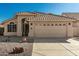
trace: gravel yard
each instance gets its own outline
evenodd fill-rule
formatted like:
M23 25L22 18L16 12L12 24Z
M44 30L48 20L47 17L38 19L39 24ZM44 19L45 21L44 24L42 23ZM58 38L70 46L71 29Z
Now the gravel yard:
M21 39L23 38L21 37L0 37L0 56L31 56L32 55L33 43L29 41L29 42L20 43ZM14 47L21 47L25 50L24 51L23 53L15 54L9 54L9 52L12 52ZM5 41L8 40L7 42Z
M34 44L30 43L12 43L8 42L10 43L6 42L8 43L0 42L0 56L31 56L32 52L32 47L33 49L32 45ZM7 53L11 52L14 47L23 47L24 48L24 52L23 53L15 54L9 54Z
M32 44L33 43L10 43L6 42L8 43L0 42L0 56L31 56L32 52L32 47L33 49ZM24 48L24 52L23 53L15 54L9 54L7 53L11 52L14 47L23 47Z

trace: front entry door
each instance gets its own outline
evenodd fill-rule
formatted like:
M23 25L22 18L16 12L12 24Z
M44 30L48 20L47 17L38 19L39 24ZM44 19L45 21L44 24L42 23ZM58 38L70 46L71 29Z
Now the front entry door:
M23 36L28 36L29 30L29 24L24 24L22 30L23 28L22 35Z
M24 20L26 19L22 20L22 36L28 36L29 30L29 22L27 21Z
M24 36L28 36L29 30L29 24L25 24L25 29L24 34L25 32Z

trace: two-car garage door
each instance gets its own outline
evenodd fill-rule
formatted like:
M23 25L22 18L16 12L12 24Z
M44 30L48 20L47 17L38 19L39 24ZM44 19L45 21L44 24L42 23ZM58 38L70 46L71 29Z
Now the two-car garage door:
M35 36L38 37L57 37L55 38L62 37L66 37L66 33L67 35L66 30L66 26L35 26Z

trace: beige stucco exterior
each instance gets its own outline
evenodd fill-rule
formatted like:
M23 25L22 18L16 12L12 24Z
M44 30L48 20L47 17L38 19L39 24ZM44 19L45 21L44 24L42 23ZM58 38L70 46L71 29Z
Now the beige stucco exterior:
M16 18L14 18L11 20L4 23L3 22L4 28L4 36L22 36L23 32L21 31L23 30L22 23L22 19L25 19L25 22L28 22L29 26L29 31L28 36L31 37L54 37L58 38L61 37L70 37L79 36L79 22L78 18L77 18L79 15L79 14L74 14L72 13L74 16L75 17L68 16L69 14L70 13L66 14L68 13L64 13L61 15L48 14L40 13L35 13L21 12L22 13L17 13L15 17ZM17 24L17 32L8 32L7 29L8 29L7 26L10 22L13 22ZM76 17L75 18L76 15L78 16Z
M79 36L79 13L62 13L63 16L74 18L76 19L73 23L72 25L73 29L73 36Z
M16 23L16 19L12 19L14 20L11 20L5 23L4 26L4 36L9 36L7 35L11 36L14 35L12 36L16 35L16 32L8 32L7 25L11 22L12 22Z

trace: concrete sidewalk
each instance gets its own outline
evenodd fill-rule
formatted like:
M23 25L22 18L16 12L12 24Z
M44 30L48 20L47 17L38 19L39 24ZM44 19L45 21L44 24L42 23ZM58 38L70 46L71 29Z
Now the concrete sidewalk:
M58 41L54 43L53 41L49 42L41 42L39 43L38 41L37 43L35 39L34 41L32 55L35 56L78 56L79 54L79 41L75 41L75 40L70 39L65 41L68 41L66 42L58 42ZM43 41L47 39L42 39ZM36 40L39 41L41 40ZM59 41L60 41L60 40L59 39ZM68 42L69 42L69 43L68 44Z

